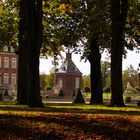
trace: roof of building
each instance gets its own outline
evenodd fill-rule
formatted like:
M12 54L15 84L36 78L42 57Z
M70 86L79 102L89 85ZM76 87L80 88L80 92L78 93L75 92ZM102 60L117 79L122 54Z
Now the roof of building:
M80 71L74 63L71 58L71 53L66 53L66 58L64 62L61 66L56 72L57 73L71 73L82 74Z
M0 53L15 53L16 49L15 51L15 47L10 46L7 46L1 47L0 45Z

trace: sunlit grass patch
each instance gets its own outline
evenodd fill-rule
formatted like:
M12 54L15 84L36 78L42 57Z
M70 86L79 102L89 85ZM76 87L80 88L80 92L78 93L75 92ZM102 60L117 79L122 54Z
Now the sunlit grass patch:
M140 113L140 107L133 106L123 107L108 107L107 104L95 105L84 104L80 104L62 103L52 103L44 104L44 107L42 108L29 108L28 106L24 105L18 105L14 102L0 102L0 115L3 112L22 112L26 111L37 112L58 112L81 113L90 113L107 114L127 114L125 115L131 114L135 114L139 115Z
M133 106L129 107L107 107L106 103L104 106L104 104L102 105L90 105L86 104L88 105L76 104L49 104L45 106L48 107L52 109L52 110L65 112L86 113L97 113L110 114L108 113L113 114L111 113L116 114L121 114L136 113L140 114L140 107L131 107Z

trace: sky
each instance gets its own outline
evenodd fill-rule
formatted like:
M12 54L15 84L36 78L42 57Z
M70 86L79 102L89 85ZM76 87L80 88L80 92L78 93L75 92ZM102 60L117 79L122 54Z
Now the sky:
M139 62L140 64L140 53L136 53L136 51L128 51L127 58L125 59L123 59L123 70L127 69L127 66L128 68L131 64L136 70L138 67ZM83 61L85 60L80 61L80 55L76 54L72 54L72 59L73 61L79 69L83 74L83 75L87 75L90 74L90 65L88 61L86 62ZM51 68L53 67L52 62L53 59L51 58L47 58L49 59L40 59L40 73L50 74L49 73ZM103 61L107 60L106 57L105 53L104 55L103 53L102 58ZM62 60L60 60L59 67L61 66L62 62Z

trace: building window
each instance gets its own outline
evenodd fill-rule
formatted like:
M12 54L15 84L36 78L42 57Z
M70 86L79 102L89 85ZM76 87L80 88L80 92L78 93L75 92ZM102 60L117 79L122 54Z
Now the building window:
M9 84L9 74L8 73L4 73L4 84Z
M63 80L61 79L58 80L59 86L61 89L63 86Z
M0 68L1 66L1 56L0 58Z
M16 68L16 58L12 58L12 68Z
M11 84L16 84L16 74L11 74Z
M4 68L9 68L9 58L8 57L4 57Z
M64 67L61 68L63 69L61 70L66 71L66 68Z
M78 76L75 80L75 85L76 89L79 89L80 87L80 78Z
M15 51L13 46L12 48L11 46L11 52L14 52Z

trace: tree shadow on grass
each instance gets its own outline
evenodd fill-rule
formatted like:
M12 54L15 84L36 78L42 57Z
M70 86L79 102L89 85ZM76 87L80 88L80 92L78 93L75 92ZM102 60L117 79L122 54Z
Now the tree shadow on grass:
M124 118L127 116L130 117L130 115L136 115L134 116L140 115L139 111L112 110L108 108L106 109L97 109L93 108L87 109L82 108L82 106L85 107L86 105L81 105L81 109L76 107L80 105L66 104L46 104L46 107L42 108L29 108L26 106L17 106L13 104L11 105L0 104L0 111L9 111L9 114L0 114L0 137L3 133L6 135L2 137L6 140L7 134L8 134L15 139L21 138L24 139L53 140L58 139L56 140L63 139L80 139L83 133L83 139L89 139L87 138L95 139L99 137L101 139L139 139L140 135L139 128L140 130L140 122L132 122L128 119ZM11 111L24 111L23 115L12 115ZM124 115L124 116L112 118L117 114ZM25 114L31 112L35 112L35 114L27 115ZM43 124L44 128L38 126L39 124ZM101 117L101 115L105 115L106 117ZM102 108L105 105L101 105ZM88 117L89 114L92 117ZM106 116L107 114L111 116ZM60 108L56 107L60 106ZM40 114L36 114L39 112Z
M128 118L118 117L102 116L98 114L94 115L74 114L66 113L45 113L47 114L43 114L34 116L21 116L11 115L13 114L5 115L7 114L0 115L0 126L0 136L2 132L6 132L15 136L19 138L27 139L50 140L55 140L64 139L68 140L75 139L81 139L82 136L84 140L85 139L93 139L93 140L99 137L99 138L104 140L107 139L135 139L135 140L139 139L140 135L140 123L138 122L133 122Z

